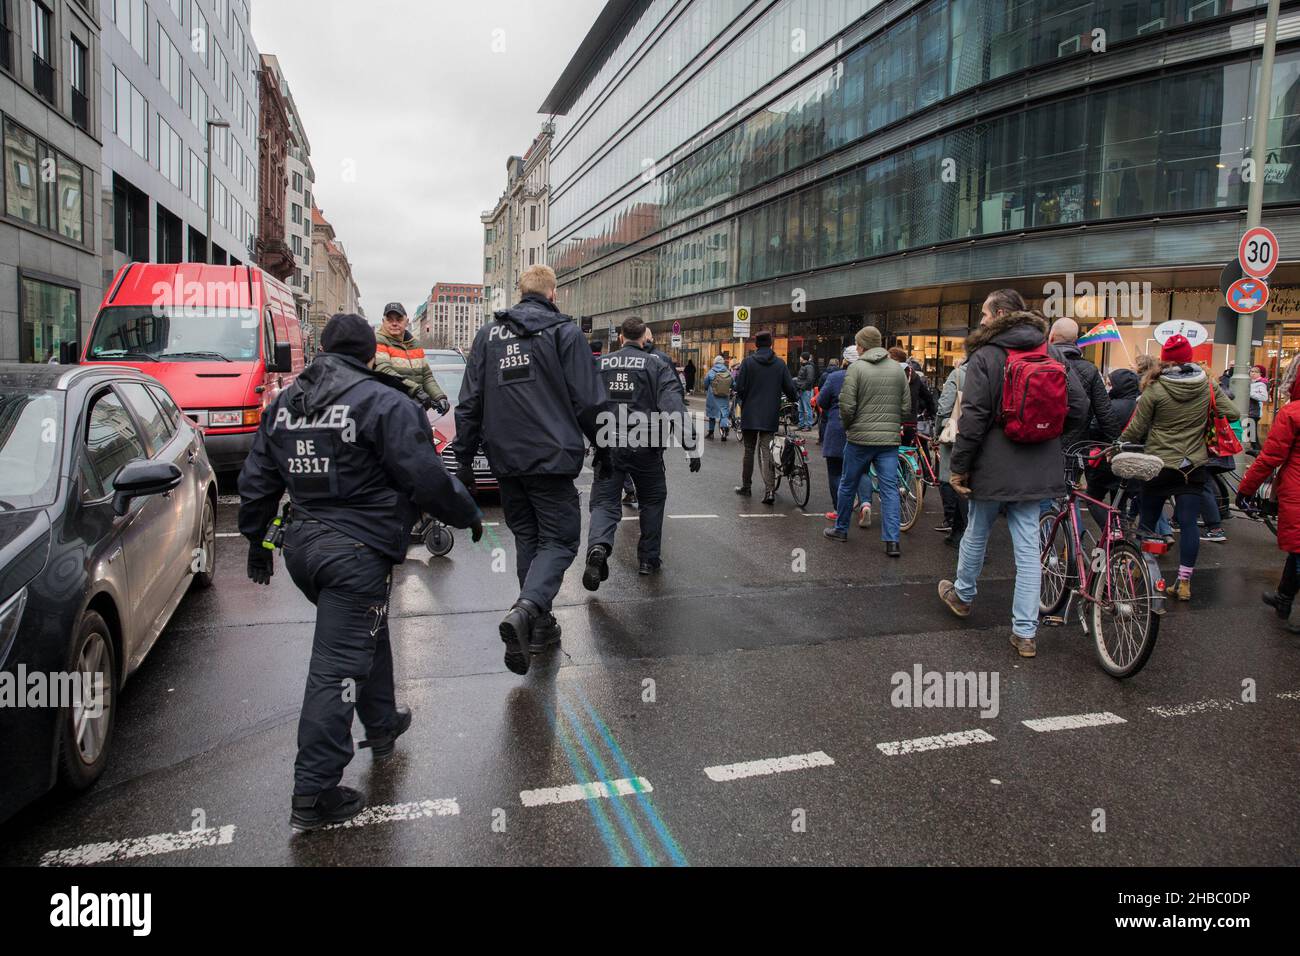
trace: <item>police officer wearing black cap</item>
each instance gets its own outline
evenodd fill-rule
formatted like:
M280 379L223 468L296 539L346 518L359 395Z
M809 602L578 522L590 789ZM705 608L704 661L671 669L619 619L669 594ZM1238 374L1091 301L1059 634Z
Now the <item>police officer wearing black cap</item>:
M291 500L282 542L286 565L295 584L317 607L313 647L299 727L291 821L295 830L311 830L355 816L366 805L360 793L339 783L353 755L352 725L355 708L376 761L392 755L396 740L411 724L411 712L397 706L387 620L392 565L404 562L413 522L422 510L457 528L471 528L475 542L482 535L481 512L462 484L447 474L432 444L431 426L418 405L373 368L376 346L374 330L361 316L338 314L327 323L321 337L322 352L266 410L239 479L239 529L249 540L248 577L265 586L273 573L273 551L265 540L286 489Z
M621 517L620 494L626 476L634 482L640 510L639 573L646 576L659 571L662 530L667 492L663 452L676 435L685 449L691 472L700 471L699 446L683 399L680 381L670 360L655 349L647 326L638 318L628 318L621 327L623 347L601 359L599 366L611 407L601 416L597 445L611 448L611 469L603 475L598 473L592 487L587 557L582 584L592 592L608 577L607 561Z
M560 640L560 628L552 613L552 602L582 543L579 495L574 483L584 464L587 440L595 447L597 414L605 407L605 392L580 327L554 305L556 281L553 269L539 264L526 269L518 282L523 299L510 310L500 311L476 334L455 412L457 436L453 445L460 479L472 488L472 461L481 441L499 484L505 521L515 539L520 596L499 626L506 667L518 675L528 673L531 653L539 653ZM599 472L608 460L608 451L596 447L592 466Z

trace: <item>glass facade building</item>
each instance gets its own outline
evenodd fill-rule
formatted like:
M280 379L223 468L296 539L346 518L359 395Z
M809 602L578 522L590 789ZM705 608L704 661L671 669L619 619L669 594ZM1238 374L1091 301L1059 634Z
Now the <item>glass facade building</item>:
M1045 283L1065 274L1153 282L1156 311L1204 314L1221 266L1235 255L1246 203L1265 3L1250 0L920 0L911 4L861 0L652 0L621 4L619 26L587 41L542 109L557 114L551 169L552 207L548 258L560 276L562 308L603 328L637 314L653 324L681 320L687 352L728 349L731 308L747 304L792 353L806 347L828 358L868 319L911 348L937 378L951 364L987 290L1009 284L1041 302ZM1300 207L1300 3L1283 3L1264 163L1266 222L1278 232L1285 253L1300 236L1287 214ZM1274 283L1295 280L1284 266Z

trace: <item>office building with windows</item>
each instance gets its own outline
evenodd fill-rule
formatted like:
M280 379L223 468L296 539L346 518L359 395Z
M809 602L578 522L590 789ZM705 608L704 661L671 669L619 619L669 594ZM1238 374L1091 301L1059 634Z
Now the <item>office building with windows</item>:
M422 315L418 313L415 331L427 348L458 348L467 350L472 347L474 338L486 319L483 302L484 286L474 284L437 282L429 296Z
M95 0L0 0L0 191L4 196L0 220L0 361L45 362L68 351L81 341L102 296L96 200L101 154L99 135L100 105L93 93L99 83L101 30Z
M208 162L206 154L209 120L228 123L229 127L212 126L212 261L225 264L253 261L258 210L259 116L258 72L262 64L251 33L248 0L100 0L103 26L102 104L104 117L103 184L106 226L103 244L103 268L107 276L129 261L175 262L204 260L207 254Z
M1300 255L1300 3L1284 1L1269 109L1267 154L1250 158L1266 3L1243 0L610 0L540 109L557 125L550 154L549 262L559 273L561 307L572 314L592 316L598 330L635 313L658 327L680 319L685 345L677 357L705 368L715 352L738 350L731 322L734 306L750 306L755 329L771 328L785 358L807 348L826 361L868 321L911 351L937 383L954 364L988 290L1014 285L1035 305L1051 305L1051 283L1114 282L1153 293L1139 311L1116 297L1078 294L1063 305L1083 319L1116 316L1125 338L1098 359L1115 366L1154 348L1153 328L1170 317L1193 319L1214 330L1220 269L1234 257L1244 228L1247 182L1256 167L1266 183L1264 222L1278 234L1284 258ZM1268 335L1254 358L1274 370L1300 348L1300 271L1284 264L1274 275ZM1229 356L1221 343L1207 353L1217 372Z
M484 287L483 306L487 312L507 308L516 300L518 279L527 266L546 263L549 183L549 157L553 126L547 122L523 156L511 156L507 162L507 186L494 208L483 213L480 218L484 228Z
M263 56L272 73L279 78L281 97L286 108L291 140L286 159L285 215L283 241L293 256L293 272L286 281L293 291L300 321L306 328L311 304L312 207L315 178L310 146L303 122L288 83L276 57Z

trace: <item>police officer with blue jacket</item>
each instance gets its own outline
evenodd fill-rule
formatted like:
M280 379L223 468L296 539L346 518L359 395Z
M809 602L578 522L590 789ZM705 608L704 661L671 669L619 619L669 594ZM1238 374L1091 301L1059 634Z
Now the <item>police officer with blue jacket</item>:
M599 423L597 447L611 449L611 472L596 475L591 494L588 548L582 584L592 592L608 577L608 559L621 518L620 493L626 476L634 482L640 509L639 574L652 575L661 568L661 541L667 489L663 458L664 449L676 438L686 450L691 472L700 471L699 447L684 403L682 386L670 359L654 348L650 331L641 319L628 318L621 327L622 348L601 358L599 366L610 404Z
M499 627L506 667L516 674L527 674L531 656L560 641L560 628L552 613L552 603L581 545L581 518L579 496L574 481L584 465L587 441L595 446L597 416L605 404L605 391L593 363L591 350L578 325L555 306L556 276L548 266L530 266L519 279L521 301L509 310L500 311L477 333L467 364L456 411L457 436L453 445L460 479L472 487L472 461L481 442L499 485L505 521L515 539L520 595ZM592 467L599 473L607 468L608 451L596 448Z
M359 714L375 759L387 758L412 720L409 709L397 706L387 619L392 565L404 562L413 522L424 511L455 527L472 529L475 542L482 535L481 512L460 482L448 475L432 444L431 425L420 406L373 368L377 342L372 328L361 316L338 314L329 320L320 339L322 352L266 410L239 479L239 529L249 540L248 577L265 586L273 573L273 549L263 546L286 489L290 499L288 524L282 528L285 563L295 584L317 607L313 647L300 721L291 820L294 830L311 830L354 817L366 804L360 792L339 783L353 755L352 726L354 710Z

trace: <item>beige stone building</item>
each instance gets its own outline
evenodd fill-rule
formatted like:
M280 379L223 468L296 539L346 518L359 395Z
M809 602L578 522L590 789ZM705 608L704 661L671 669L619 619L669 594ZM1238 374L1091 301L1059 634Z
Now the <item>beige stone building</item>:
M312 221L312 246L311 259L313 267L309 319L312 335L311 345L315 347L325 324L332 315L342 312L364 315L360 303L360 296L346 252L334 229L317 206L313 206L311 211Z

